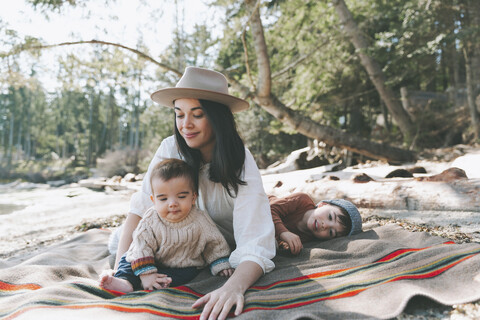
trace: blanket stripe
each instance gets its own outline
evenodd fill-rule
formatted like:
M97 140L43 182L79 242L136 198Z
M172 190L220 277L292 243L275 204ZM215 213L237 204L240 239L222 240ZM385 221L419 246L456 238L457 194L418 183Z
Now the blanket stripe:
M13 284L1 281L0 282L0 297L10 294L14 294L20 291L32 290L36 290L41 288L41 286L32 283L22 284Z
M423 248L409 248L396 250L370 263L347 268L318 272L294 278L277 281L267 285L250 287L245 296L244 313L256 310L281 310L294 308L312 304L321 301L352 297L368 289L392 282L409 280L413 281L433 278L480 253L480 248L476 247L465 251L444 250L442 255L434 255L430 259L414 264L405 263L405 270L398 269L398 261L405 259L418 252L448 246L454 242L448 242ZM193 302L203 295L186 286L165 289L153 292L145 291L138 291L126 294L105 290L97 286L81 283L61 283L56 287L61 288L67 286L83 292L87 292L99 300L90 299L86 302L79 302L67 297L59 299L31 297L27 302L8 309L2 308L0 316L6 319L13 319L24 313L35 309L52 308L77 309L96 308L103 308L128 313L143 313L176 319L197 319L202 311L190 307ZM13 284L0 281L0 297L14 297L19 292L32 290L42 290L42 286L30 283L26 284ZM149 295L153 297L146 302L145 298Z

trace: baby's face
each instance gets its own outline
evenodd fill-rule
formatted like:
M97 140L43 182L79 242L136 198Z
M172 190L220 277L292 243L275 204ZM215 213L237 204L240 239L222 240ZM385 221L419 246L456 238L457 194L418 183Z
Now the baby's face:
M154 202L154 206L159 215L164 219L170 222L179 222L186 218L195 202L196 198L196 194L192 190L190 181L184 177L178 177L165 181L158 179L154 179L152 182L152 189L153 193L152 200Z
M312 233L314 237L325 240L334 238L343 235L345 231L345 227L340 223L339 216L343 214L339 207L332 205L328 204L322 205L319 204L310 217L307 222L307 226L308 230Z

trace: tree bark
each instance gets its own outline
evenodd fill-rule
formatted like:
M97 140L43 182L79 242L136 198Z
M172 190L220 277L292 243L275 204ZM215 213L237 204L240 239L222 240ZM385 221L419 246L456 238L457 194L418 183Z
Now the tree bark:
M411 140L415 134L416 128L409 115L395 97L392 90L384 84L386 81L385 76L380 66L373 58L368 55L368 43L358 26L354 20L350 11L343 0L332 0L331 2L335 8L337 13L344 28L345 32L353 44L360 58L361 63L366 70L370 79L393 117L397 123L407 142Z
M472 68L471 54L472 50L468 50L473 46L468 42L467 42L464 49L463 49L465 61L466 84L467 90L467 102L469 110L470 110L471 124L474 131L474 139L477 140L480 138L480 127L478 113L476 109L474 93L474 84Z
M414 154L412 152L382 144L372 142L330 127L320 125L310 119L299 114L285 106L280 100L271 93L271 80L267 46L263 34L263 28L261 18L253 0L246 0L245 3L250 10L256 10L250 21L251 25L251 30L254 37L254 45L257 58L257 64L259 75L258 79L257 92L251 93L249 89L230 78L231 83L238 92L242 92L246 96L251 97L253 101L282 122L291 126L298 132L313 139L319 139L330 145L341 147L346 149L372 158L381 159L393 162L397 161L402 162L414 160Z

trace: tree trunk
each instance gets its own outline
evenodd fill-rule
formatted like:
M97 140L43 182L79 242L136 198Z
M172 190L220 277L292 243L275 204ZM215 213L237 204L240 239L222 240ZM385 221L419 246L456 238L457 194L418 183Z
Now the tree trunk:
M343 0L333 0L331 1L334 6L346 33L353 44L360 58L362 64L382 99L393 117L397 123L407 142L411 140L416 132L416 128L409 115L402 107L395 97L392 90L385 84L386 80L383 71L377 62L368 55L368 43L358 26L354 20L351 13Z
M453 96L453 100L455 104L455 107L460 107L460 102L458 96L458 94L460 86L460 72L457 49L455 43L450 44L451 58L451 63L453 79L453 85L454 91Z
M87 167L90 167L92 164L93 144L93 107L94 101L93 94L93 90L92 88L91 94L92 96L89 111L89 122L88 139L87 160Z
M473 93L476 98L480 93L480 40L480 1L476 0L470 0L468 4L469 4L469 14L471 18L471 26L474 30L473 40L472 57L471 61L472 69L473 85L474 91Z
M250 0L244 1L250 10L255 10L251 18L251 30L253 35L259 75L258 79L257 92L253 93L246 87L242 85L233 79L228 79L238 92L244 93L242 95L251 97L253 101L282 122L292 127L298 132L313 139L318 139L323 141L327 144L344 148L371 158L381 159L393 162L406 162L414 160L414 155L412 152L396 148L383 144L372 142L330 127L320 125L310 119L303 116L288 108L271 93L271 78L267 47L263 33L263 27L258 10L255 6L256 1Z
M474 131L474 139L477 140L480 138L480 125L478 117L478 113L476 109L474 93L475 89L474 90L474 85L472 65L471 56L472 50L468 49L472 47L471 43L467 42L463 50L464 54L465 62L466 84L467 88L467 102L469 110L470 110L471 124Z
M13 146L14 126L14 114L12 111L10 114L10 125L9 140L7 152L7 169L10 170L12 162L12 154Z

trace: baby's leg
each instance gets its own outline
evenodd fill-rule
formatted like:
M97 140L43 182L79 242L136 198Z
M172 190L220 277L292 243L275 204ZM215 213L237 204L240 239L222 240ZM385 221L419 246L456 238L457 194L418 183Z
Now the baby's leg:
M131 283L125 279L117 278L111 275L105 274L100 276L100 286L105 289L110 290L118 291L127 293L133 291L133 287Z

